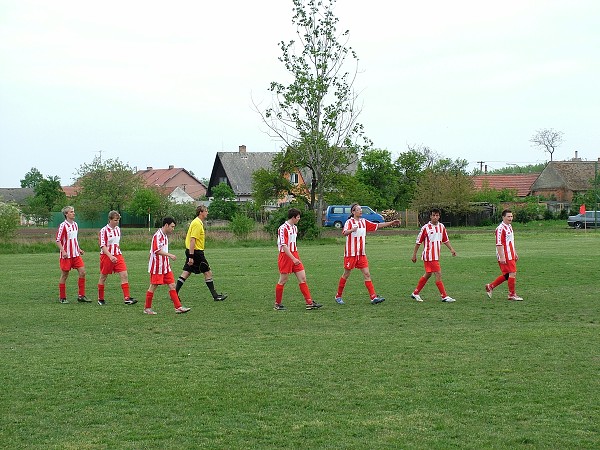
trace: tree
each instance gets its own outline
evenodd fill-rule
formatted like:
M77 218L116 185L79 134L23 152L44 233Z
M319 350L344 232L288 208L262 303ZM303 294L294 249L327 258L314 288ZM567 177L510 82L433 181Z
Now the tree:
M20 184L21 188L35 188L39 182L43 180L44 176L42 174L37 168L33 167L29 172L25 174L24 178L20 180Z
M37 225L48 222L51 212L59 210L66 205L66 196L61 186L60 180L57 176L43 178L36 182L34 188L34 196L28 198L27 203L26 214L34 219Z
M78 178L75 184L77 188L76 204L83 217L89 219L99 218L100 214L109 210L122 210L133 198L137 190L145 186L144 180L138 177L130 166L116 159L109 159L102 161L99 157L95 157L91 164L83 164L77 171Z
M419 182L425 169L432 167L438 159L440 159L439 155L426 146L422 145L408 145L408 150L401 153L394 163L400 176L395 202L396 208L401 209L408 208L413 200Z
M356 104L357 95L352 88L358 69L358 59L355 52L346 46L349 31L338 34L336 27L338 19L332 12L336 0L293 0L294 5L292 23L296 26L299 48L297 54L295 41L279 42L282 55L279 59L294 79L288 86L278 82L271 82L270 90L274 98L273 105L262 112L255 106L269 130L270 135L281 140L284 144L283 151L296 168L306 168L311 174L310 199L310 208L317 211L317 223L321 223L324 197L336 180L336 176L357 160L359 153L370 146L371 142L364 134L363 127L357 120L360 111ZM345 70L349 56L354 67L352 74Z
M234 216L238 211L238 207L235 201L235 194L232 188L226 183L223 182L212 189L213 200L210 205L210 214L211 218L216 219L232 220Z
M387 209L396 207L397 193L398 195L401 176L397 166L392 161L391 153L387 150L371 149L364 152L360 160L356 175L356 179L372 189L376 193L380 200L375 204L368 204L377 209Z
M162 195L158 190L150 187L143 187L136 190L129 204L129 210L134 214L144 217L159 217L165 215L169 202L166 196ZM149 226L152 224L148 223L146 224ZM174 219L179 222L177 218Z
M17 207L12 204L0 202L0 239L7 241L14 236L19 223L19 211Z
M255 171L252 175L253 180L252 185L252 196L257 205L264 205L270 202L275 201L293 189L292 184L283 175L280 170L274 169L266 169L262 168Z
M553 154L557 147L561 145L563 141L562 137L564 133L560 131L556 131L551 128L549 129L540 129L531 137L530 141L534 147L542 148L546 152L550 153L550 161L554 160L553 159Z

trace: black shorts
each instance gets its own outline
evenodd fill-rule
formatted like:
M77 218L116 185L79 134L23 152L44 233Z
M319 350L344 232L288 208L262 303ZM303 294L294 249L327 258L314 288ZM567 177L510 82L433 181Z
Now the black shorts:
M183 265L183 270L192 273L196 274L203 273L207 272L211 270L209 264L204 255L204 251L200 250L195 250L192 256L194 261L193 265L189 265L188 262L190 254L188 248L185 251L186 258L186 262L184 266Z

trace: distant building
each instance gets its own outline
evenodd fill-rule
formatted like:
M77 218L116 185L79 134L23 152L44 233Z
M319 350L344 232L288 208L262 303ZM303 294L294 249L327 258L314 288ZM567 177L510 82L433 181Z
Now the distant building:
M532 195L537 195L553 199L560 202L571 202L575 194L584 193L593 188L593 184L600 165L600 157L597 161L583 161L579 160L563 161L553 161L549 162L532 186Z
M472 177L474 187L476 190L480 190L486 187L497 190L508 189L516 191L517 197L522 198L531 195L532 186L539 176L539 172L532 174L493 174L477 175Z
M180 188L183 192L194 200L198 200L207 194L207 188L204 184L188 171L182 168L176 168L172 165L167 169L155 169L152 167L148 167L144 170L139 170L136 174L143 178L148 187L155 187L166 188L161 190L174 198L185 198L179 193L174 193L176 188ZM171 188L171 191L167 193L167 188Z

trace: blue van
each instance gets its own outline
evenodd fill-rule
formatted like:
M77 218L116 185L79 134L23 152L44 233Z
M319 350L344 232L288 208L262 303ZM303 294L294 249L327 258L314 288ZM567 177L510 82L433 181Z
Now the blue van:
M324 226L329 227L342 228L346 221L351 216L350 205L346 206L342 205L332 205L327 208L324 222ZM384 218L367 206L361 206L362 210L362 218L375 223L381 223L385 222Z

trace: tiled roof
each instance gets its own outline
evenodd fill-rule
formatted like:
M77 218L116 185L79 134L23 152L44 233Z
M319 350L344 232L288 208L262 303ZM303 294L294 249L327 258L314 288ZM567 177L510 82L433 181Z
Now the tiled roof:
M157 186L173 188L180 187L189 195L194 198L197 198L206 194L206 187L196 178L184 168L177 168L171 167L167 169L158 169L150 168L143 170L139 170L136 174L144 179L148 186ZM183 173L191 181L183 186L179 183L175 182L174 178Z
M217 159L219 159L226 174L230 185L236 195L250 195L252 192L252 175L256 170L263 169L270 169L273 159L278 152L217 152Z
M533 184L537 179L540 174L536 173L534 174L500 174L478 175L472 177L474 186L475 189L479 190L486 186L490 188L499 190L504 189L508 189L517 190L517 197L525 197L530 194Z
M32 188L0 188L0 201L6 202L8 203L13 202L22 205L26 203L26 199L33 196L34 192Z

